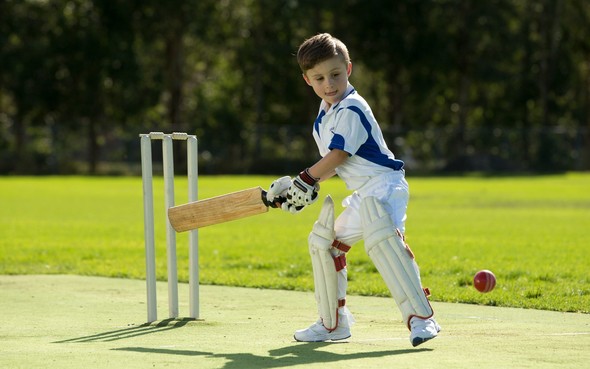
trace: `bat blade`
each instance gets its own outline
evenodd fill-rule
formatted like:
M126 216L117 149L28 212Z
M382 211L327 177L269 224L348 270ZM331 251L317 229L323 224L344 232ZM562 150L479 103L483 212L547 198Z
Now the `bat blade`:
M264 213L268 211L268 204L265 198L265 193L261 187L256 187L248 189L193 202L173 207L168 210L168 216L171 226L178 232L182 232L207 226L226 222L254 215Z

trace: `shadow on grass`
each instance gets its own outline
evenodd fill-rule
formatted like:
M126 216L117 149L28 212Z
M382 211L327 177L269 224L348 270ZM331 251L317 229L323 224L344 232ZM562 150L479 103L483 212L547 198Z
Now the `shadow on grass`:
M338 362L345 360L351 360L383 357L407 354L413 354L433 350L428 348L418 349L386 350L382 351L349 353L343 354L317 350L323 347L336 344L347 344L345 343L298 343L293 345L269 351L269 356L260 356L248 353L216 353L186 350L181 350L158 348L134 347L115 348L114 351L121 351L152 354L161 354L191 356L200 356L210 359L224 359L227 361L222 369L246 369L250 368L263 369L279 368L305 364Z
M180 328L190 322L197 321L196 319L188 318L182 318L178 319L168 319L153 323L146 323L138 326L100 333L92 335L52 342L55 343L73 343L96 342L107 342L120 340L150 334L162 332Z

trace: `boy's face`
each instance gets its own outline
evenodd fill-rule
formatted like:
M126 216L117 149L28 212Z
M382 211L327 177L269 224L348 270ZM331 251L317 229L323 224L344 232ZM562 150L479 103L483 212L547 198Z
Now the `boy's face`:
M337 103L342 99L348 84L348 79L352 70L352 63L346 64L338 55L319 63L304 73L303 77L307 84L312 87L317 96L321 98L331 106Z

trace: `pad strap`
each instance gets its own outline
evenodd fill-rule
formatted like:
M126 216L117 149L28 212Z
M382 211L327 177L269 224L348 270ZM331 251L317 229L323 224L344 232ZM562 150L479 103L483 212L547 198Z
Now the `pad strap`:
M334 260L336 271L338 272L345 268L347 266L346 261L346 257L345 253L347 253L351 248L352 247L338 240L334 240L331 246L343 252L343 253L337 256L334 256Z
M336 248L337 249L346 253L351 249L351 246L348 245L338 240L334 240L332 243L332 247Z
M336 270L338 272L346 267L346 258L345 254L341 254L341 255L334 257L334 261Z
M339 319L340 313L338 309L336 311L336 325L333 327L327 327L322 317L322 325L330 332L332 332L338 328L338 323L340 319L340 317ZM338 308L340 308L344 307L346 303L346 299L339 299L338 302Z

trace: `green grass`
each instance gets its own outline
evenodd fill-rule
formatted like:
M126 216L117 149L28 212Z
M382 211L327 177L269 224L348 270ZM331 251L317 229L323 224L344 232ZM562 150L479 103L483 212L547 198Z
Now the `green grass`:
M433 300L590 313L590 244L590 174L569 174L564 175L529 177L493 177L409 178L411 193L406 235L421 268L423 284L431 289ZM49 177L0 177L0 274L70 274L136 278L143 278L145 274L141 178ZM296 290L313 290L310 262L307 252L307 235L319 212L319 203L294 216L275 209L265 214L200 230L200 283ZM350 252L348 258L351 294L388 295L387 289L359 243ZM200 177L199 197L204 198L258 185L265 187L275 178L255 176ZM156 195L156 224L158 279L166 279L164 215L162 180L157 178L154 187ZM499 279L496 289L489 294L479 294L471 285L472 276L480 269L491 269ZM188 256L186 236L182 233L178 238L179 280L188 280ZM322 195L331 193L337 205L348 193L338 179L322 184ZM186 202L186 180L179 180L176 187L177 203Z

